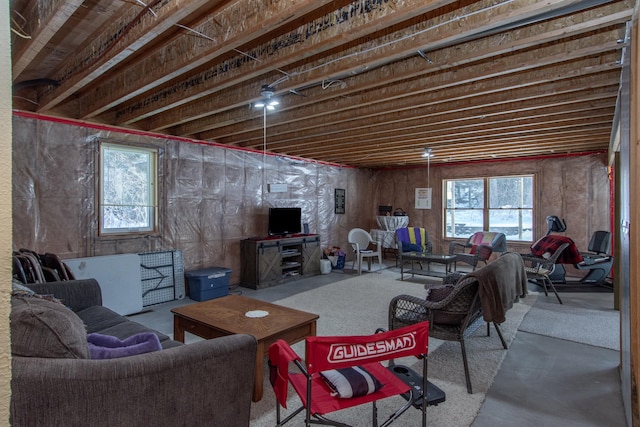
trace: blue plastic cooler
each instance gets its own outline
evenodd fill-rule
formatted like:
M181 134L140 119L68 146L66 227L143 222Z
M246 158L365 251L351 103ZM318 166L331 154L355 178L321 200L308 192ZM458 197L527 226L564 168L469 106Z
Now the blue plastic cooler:
M229 281L230 273L233 270L221 267L213 267L202 269L189 271L185 272L190 298L197 301L203 301L221 297L228 295Z

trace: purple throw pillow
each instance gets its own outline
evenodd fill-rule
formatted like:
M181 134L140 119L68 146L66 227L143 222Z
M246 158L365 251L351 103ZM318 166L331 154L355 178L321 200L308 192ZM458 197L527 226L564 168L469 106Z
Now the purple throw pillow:
M110 359L131 356L161 350L162 348L159 340L156 334L149 332L137 334L122 340L115 337L96 333L92 333L87 335L90 357L92 359Z

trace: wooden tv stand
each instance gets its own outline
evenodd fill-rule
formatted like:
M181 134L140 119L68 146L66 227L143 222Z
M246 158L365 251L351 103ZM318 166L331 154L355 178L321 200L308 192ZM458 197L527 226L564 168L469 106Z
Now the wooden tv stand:
M246 239L241 241L241 285L254 289L259 289L274 286L302 276L311 276L320 274L320 260L322 256L322 251L320 247L320 236L316 234L297 234L286 237L271 237Z

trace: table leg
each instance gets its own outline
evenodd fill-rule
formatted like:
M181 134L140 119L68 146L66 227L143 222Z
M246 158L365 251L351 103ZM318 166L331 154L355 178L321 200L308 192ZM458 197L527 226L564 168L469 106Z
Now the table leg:
M184 329L181 327L180 322L178 316L174 315L174 335L173 339L180 342L184 343L185 338Z
M253 402L257 402L261 400L263 396L264 368L264 360L265 356L264 347L264 343L258 342L256 354L255 372L254 379Z
M315 319L310 325L310 332L309 336L316 336L316 329L317 325Z

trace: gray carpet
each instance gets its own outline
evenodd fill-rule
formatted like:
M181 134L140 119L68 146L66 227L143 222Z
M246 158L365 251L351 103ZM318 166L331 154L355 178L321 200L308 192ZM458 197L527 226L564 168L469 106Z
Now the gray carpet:
M542 294L530 311L528 312L518 330L537 334L615 350L620 350L619 337L619 312L612 308L613 304L607 306L600 303L601 299L594 299L594 303L576 305L572 303L571 297L566 294L561 294L564 304L559 304L553 295L546 297Z
M379 327L387 327L388 302L395 296L401 294L424 296L424 284L399 280L397 272L383 271L379 273L368 273L292 296L275 302L282 305L319 314L317 335L348 335L371 334ZM447 401L437 406L428 408L428 425L470 426L484 400L486 393L507 352L502 347L495 331L487 338L486 328L482 327L466 342L474 394L467 394L459 343L430 339L429 380L443 390L447 396ZM275 426L275 400L265 376L265 392L262 401L252 404L251 427ZM507 313L507 319L501 328L508 343L512 341L523 318L538 297L533 295L526 298ZM371 409L369 405L335 413L335 419L357 426L371 426ZM379 403L380 421L384 419L403 402L401 398L389 398ZM420 425L420 412L411 407L395 424L410 427ZM419 371L421 365L414 358L396 361ZM290 389L288 409L297 408L297 397ZM304 356L303 342L292 346L299 355ZM296 425L300 425L302 414L299 420L291 421Z

